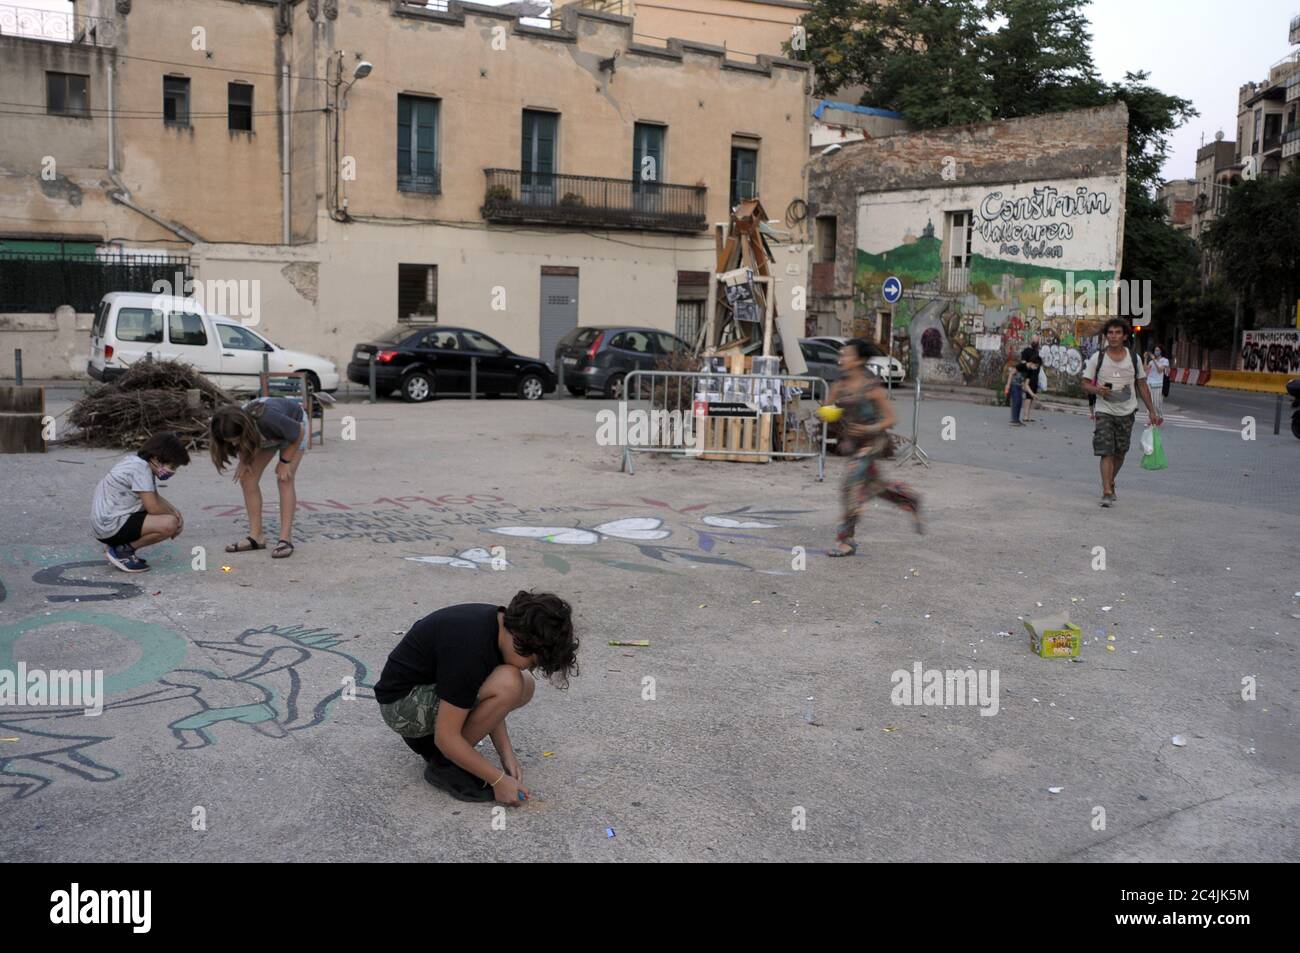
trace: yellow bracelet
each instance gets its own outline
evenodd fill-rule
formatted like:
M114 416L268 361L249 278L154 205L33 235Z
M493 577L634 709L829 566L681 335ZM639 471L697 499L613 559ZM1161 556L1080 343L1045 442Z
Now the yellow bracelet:
M501 779L502 781L506 775L506 771L502 771L501 775L499 776L497 780L491 783L490 787L495 788L496 784L500 783Z

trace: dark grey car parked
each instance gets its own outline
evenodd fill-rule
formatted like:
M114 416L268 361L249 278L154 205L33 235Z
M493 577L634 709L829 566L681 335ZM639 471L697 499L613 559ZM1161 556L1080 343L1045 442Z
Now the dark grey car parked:
M687 343L669 332L647 327L604 326L575 328L557 343L555 354L555 368L569 392L576 396L596 394L615 399L622 398L624 380L631 370L653 370L661 358L674 353L689 353L691 349Z

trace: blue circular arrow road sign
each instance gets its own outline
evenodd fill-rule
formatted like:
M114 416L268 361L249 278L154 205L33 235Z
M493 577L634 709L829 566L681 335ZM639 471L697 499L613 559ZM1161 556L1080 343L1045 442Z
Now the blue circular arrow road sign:
M890 275L884 282L882 286L882 294L886 302L891 303L895 303L901 298L903 289L900 278Z

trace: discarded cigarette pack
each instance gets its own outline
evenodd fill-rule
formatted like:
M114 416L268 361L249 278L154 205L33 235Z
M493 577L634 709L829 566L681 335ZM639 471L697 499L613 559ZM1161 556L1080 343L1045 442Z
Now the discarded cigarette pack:
M1070 622L1068 612L1043 618L1025 620L1025 626L1030 635L1031 650L1043 658L1078 657L1080 653L1082 632L1078 626Z

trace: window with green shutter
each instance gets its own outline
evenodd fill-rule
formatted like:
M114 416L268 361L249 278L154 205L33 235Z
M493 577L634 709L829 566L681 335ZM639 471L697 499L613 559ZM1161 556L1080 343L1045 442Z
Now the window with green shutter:
M438 134L439 100L399 94L398 107L397 184L399 191L440 194L440 170L438 160Z

